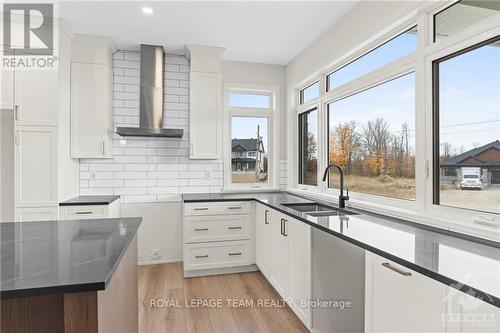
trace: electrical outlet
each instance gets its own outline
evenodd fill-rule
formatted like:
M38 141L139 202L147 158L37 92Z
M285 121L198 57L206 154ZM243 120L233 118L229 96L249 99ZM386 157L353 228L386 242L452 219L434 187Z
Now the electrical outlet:
M150 259L157 260L161 259L162 253L161 249L157 249L159 248L155 249L151 249L150 252Z

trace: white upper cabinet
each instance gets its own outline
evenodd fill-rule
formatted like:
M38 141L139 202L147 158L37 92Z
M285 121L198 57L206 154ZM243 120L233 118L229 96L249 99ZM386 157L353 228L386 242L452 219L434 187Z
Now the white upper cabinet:
M15 207L26 207L57 206L58 202L57 193L57 127L29 126L20 126L16 128L15 137L15 158L14 162L15 170Z
M88 158L111 157L111 152L112 148L110 119L111 105L111 76L109 66L101 64L78 63L72 62L71 67L71 155L74 158Z
M220 64L221 55L224 49L222 48L188 45L187 47L190 60L190 101L189 120L190 130L189 138L190 142L189 157L192 159L221 159L222 122L222 84Z
M365 332L442 332L446 332L446 321L444 320L446 313L446 294L447 286L443 284L402 266L367 251L366 257L365 304Z
M15 74L15 93L14 104L16 125L57 126L58 102L58 70L18 70Z
M112 158L112 140L113 136L112 113L112 43L109 38L96 36L78 35L73 39L71 58L71 158Z

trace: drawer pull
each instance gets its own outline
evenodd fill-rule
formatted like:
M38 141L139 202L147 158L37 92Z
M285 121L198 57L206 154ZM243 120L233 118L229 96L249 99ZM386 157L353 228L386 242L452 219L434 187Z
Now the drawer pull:
M92 214L94 212L90 211L79 211L75 213L78 215Z
M265 221L264 219L265 224L269 224L269 211L267 210L265 210Z
M240 226L236 227L228 227L229 230L235 230L242 229L242 227Z
M236 252L234 253L228 253L229 256L238 256L243 254L240 252Z
M206 228L195 228L195 231L207 231L210 229Z
M240 206L234 206L232 207L228 207L228 209L233 210L238 210L243 208Z
M410 276L413 274L410 272L404 271L398 268L391 265L390 263L386 262L381 265L392 270L404 276Z
M204 211L209 209L206 207L202 207L204 208L196 208L193 210L198 211Z
M197 259L204 258L208 258L209 257L208 253L207 255L198 255L194 257Z

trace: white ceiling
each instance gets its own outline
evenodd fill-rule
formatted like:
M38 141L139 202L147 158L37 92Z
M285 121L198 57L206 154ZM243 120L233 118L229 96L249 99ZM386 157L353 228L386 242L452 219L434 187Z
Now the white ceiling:
M75 31L81 33L108 36L113 38L119 49L137 49L140 43L158 44L164 46L169 53L184 53L184 44L194 44L225 47L224 59L232 60L285 65L289 62L351 9L357 1L338 1L250 2L232 1L218 2L206 1L194 2L190 1L182 2L153 1L149 2L101 1L69 1L60 3L60 16L66 19ZM143 6L151 7L155 12L151 15L145 15L140 11Z

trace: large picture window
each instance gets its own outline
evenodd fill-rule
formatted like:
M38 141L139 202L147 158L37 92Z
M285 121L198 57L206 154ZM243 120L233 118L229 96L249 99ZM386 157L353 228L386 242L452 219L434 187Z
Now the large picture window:
M415 200L415 74L410 73L356 94L332 103L328 104L328 127L329 161L340 165L346 173L345 186L354 192L358 192L402 199ZM331 168L328 187L337 188L339 183L338 172Z
M433 67L434 87L434 204L500 213L500 37L496 38L435 61Z
M299 132L299 140L298 144L299 148L299 184L315 186L317 185L318 141L318 127L317 108L309 111L299 114L298 120Z

